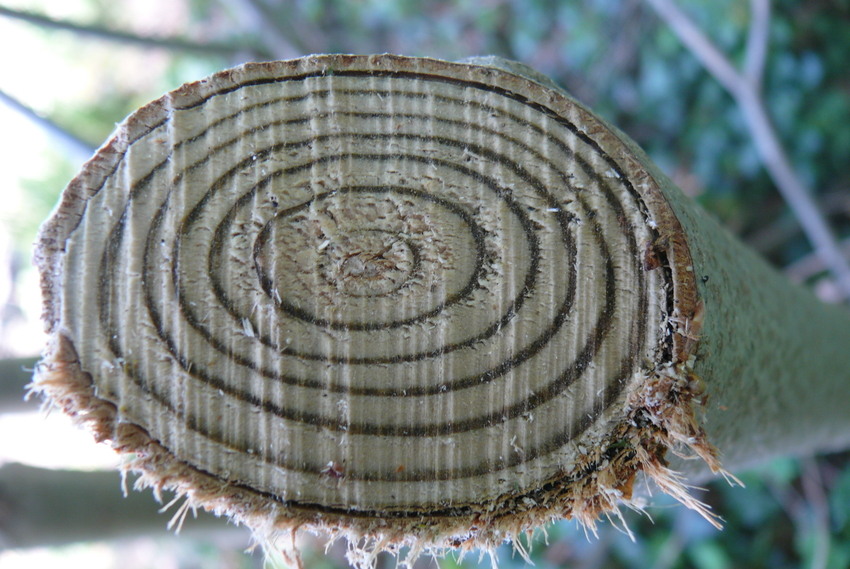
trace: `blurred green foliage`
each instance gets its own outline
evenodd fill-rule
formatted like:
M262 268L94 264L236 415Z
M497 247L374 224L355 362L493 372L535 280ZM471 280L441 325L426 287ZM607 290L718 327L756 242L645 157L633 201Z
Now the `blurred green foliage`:
M731 98L640 0L433 0L293 0L289 2L182 0L189 10L184 37L256 44L257 30L245 27L240 12L263 3L270 24L300 52L396 53L454 59L487 53L520 60L553 77L573 94L636 139L681 187L781 267L811 250L761 166L739 111ZM726 529L719 533L693 513L657 496L646 515L626 515L635 542L613 523L602 524L598 536L589 539L572 523L557 524L535 538L530 554L538 567L676 568L723 569L738 567L782 569L803 566L840 569L850 566L850 470L847 454L813 461L782 460L743 476L747 489L715 483L704 497L725 520ZM830 207L829 217L840 233L850 234L850 171L847 167L850 149L850 0L774 1L764 91L770 113L797 169ZM100 143L126 114L170 88L241 61L171 52L165 72L145 83L124 84L93 68L102 85L95 99L50 108L50 118L93 144ZM681 0L681 5L735 63L743 58L750 15L746 2ZM29 214L16 220L19 241L27 244L72 173L70 164L57 155L47 171L35 174L26 183ZM124 25L121 2L81 1L80 19L102 27ZM505 547L498 556L502 568L524 566L522 558ZM332 557L308 554L309 567L338 567ZM443 569L477 566L474 555L459 563L451 557L440 562ZM101 47L130 52L139 48L115 44ZM64 43L95 40L66 38Z

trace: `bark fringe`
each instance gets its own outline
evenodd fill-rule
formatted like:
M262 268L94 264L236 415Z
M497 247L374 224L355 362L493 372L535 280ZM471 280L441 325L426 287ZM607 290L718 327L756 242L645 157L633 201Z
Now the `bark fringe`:
M624 506L641 511L641 503L633 497L633 484L639 471L652 479L659 488L719 528L721 519L691 494L692 489L678 473L669 468L664 457L667 451L705 461L712 471L726 477L731 482L738 481L722 469L718 453L697 423L694 407L702 401L703 389L689 362L665 366L646 373L627 403L627 415L607 443L596 449L588 449L582 474L574 479L555 481L545 492L510 503L511 508L479 514L472 528L467 520L449 520L441 524L409 522L375 522L370 526L356 526L344 519L331 516L319 523L311 516L272 502L249 490L237 495L222 483L174 458L140 427L118 420L116 406L95 396L90 376L81 370L71 341L60 334L48 358L39 365L30 388L90 431L98 442L107 441L123 458L123 470L138 475L134 485L135 490L151 489L159 502L165 489L176 494L164 511L183 500L167 526L179 532L189 512L202 508L250 527L266 555L279 556L288 566L303 567L296 536L301 532L324 533L348 540L347 559L357 569L374 569L378 553L405 554L398 564L408 568L423 555L441 557L456 549L462 556L476 548L495 561L495 548L508 541L523 560L530 557L520 538L557 519L575 519L591 534L595 534L602 516L619 518L625 532L631 534L619 509Z

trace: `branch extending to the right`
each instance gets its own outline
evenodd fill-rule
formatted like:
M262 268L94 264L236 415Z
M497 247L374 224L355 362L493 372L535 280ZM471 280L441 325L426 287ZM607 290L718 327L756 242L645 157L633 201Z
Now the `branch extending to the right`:
M767 48L770 11L769 0L752 0L752 22L750 27L743 70L739 70L677 5L673 0L646 0L682 42L735 100L742 114L757 150L766 169L785 200L793 211L814 248L832 273L845 299L850 298L850 264L842 252L837 240L813 198L810 190L795 170L769 117L760 88Z

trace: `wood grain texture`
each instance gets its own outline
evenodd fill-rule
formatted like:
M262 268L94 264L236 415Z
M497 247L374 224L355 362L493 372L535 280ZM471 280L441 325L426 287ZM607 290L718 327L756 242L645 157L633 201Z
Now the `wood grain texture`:
M37 260L43 275L46 325L53 338L37 385L63 407L95 425L96 434L124 452L134 452L149 484L175 487L200 504L255 526L312 524L348 528L370 536L387 527L433 539L472 533L511 515L514 531L552 515L574 515L577 488L600 483L611 462L621 464L606 488L626 494L636 469L630 436L638 443L634 397L654 370L684 363L694 341L677 323L692 319L698 307L687 248L677 236L678 225L652 179L614 133L581 106L547 85L492 67L389 56L319 56L286 62L250 64L183 87L134 113L67 188L60 207L42 231Z

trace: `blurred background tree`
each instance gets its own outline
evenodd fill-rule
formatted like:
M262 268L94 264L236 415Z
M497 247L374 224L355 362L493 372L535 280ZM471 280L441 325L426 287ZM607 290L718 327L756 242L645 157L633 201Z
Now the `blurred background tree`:
M4 202L0 215L0 358L33 356L41 346L37 279L28 261L37 226L48 214L67 181L124 116L168 90L245 61L296 57L311 53L394 53L452 59L490 53L524 62L551 76L576 97L634 138L679 186L791 278L812 287L825 302L842 302L846 296L801 229L799 209L786 205L754 142L751 117L715 70L707 71L698 51L684 46L682 32L670 24L671 7L661 0L397 0L4 0L0 8L0 180ZM704 497L726 520L726 530L718 533L694 514L659 497L648 510L653 519L636 514L627 518L636 540L632 541L611 523L589 540L571 523L558 524L536 538L531 555L538 566L669 568L793 567L838 568L850 567L850 463L847 453L801 460L781 460L742 476L746 490L713 483ZM835 235L850 236L850 75L850 0L679 1L678 6L730 64L745 72L758 66L763 104L790 163ZM118 525L102 519L67 535L35 517L39 488L68 485L69 492L95 492L74 486L70 475L41 479L37 473L8 465L0 470L0 548L45 545L117 535ZM262 559L233 552L248 545L246 535L207 530L208 520L182 542L163 536L137 566L126 564L127 551L140 547L137 540L95 561L83 555L85 566L260 567ZM0 379L0 462L16 459L10 440L24 437L16 418L37 405L18 403L26 375L16 359ZM42 491L46 515L68 523L85 504L65 505ZM162 536L167 518L139 516L122 532ZM308 548L307 567L344 567L338 548L326 555ZM20 549L0 551L0 565L34 564ZM437 563L442 567L477 567L476 557L458 561L450 557ZM502 568L524 564L506 548L499 554ZM764 57L753 43L754 21L762 25ZM78 560L65 548L52 563ZM117 495L118 475L102 488ZM37 447L36 454L55 455L48 447ZM139 508L127 506L126 517L134 517Z

